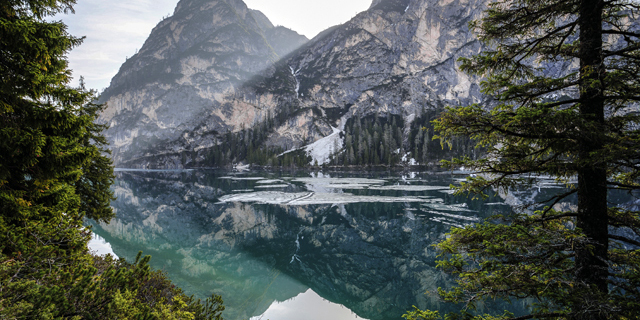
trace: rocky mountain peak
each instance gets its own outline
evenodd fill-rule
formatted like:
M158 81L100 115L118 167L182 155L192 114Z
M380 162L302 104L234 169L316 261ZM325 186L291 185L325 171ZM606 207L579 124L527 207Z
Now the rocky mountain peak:
M209 113L209 108L226 95L233 93L236 88L290 52L308 41L306 37L283 27L274 27L267 17L259 11L249 9L242 0L180 0L173 15L160 22L153 30L138 53L126 61L99 100L108 104L100 120L111 126L106 133L113 150L115 163L121 159L135 157L138 150L147 150L165 141L171 141L180 137L182 132L192 130L202 116Z
M384 0L373 0L372 4L370 5L370 9L374 7L383 1Z
M196 164L204 165L212 147L218 146L224 133L240 131L258 126L270 117L269 130L256 147L275 147L290 151L300 148L323 157L315 159L320 163L329 155L321 154L345 145L344 126L352 119L381 114L399 116L406 135L411 131L407 127L425 111L447 106L480 102L479 80L459 72L456 59L479 53L482 47L468 27L468 22L481 16L487 0L374 0L370 9L357 15L350 21L322 32L311 41L284 27L276 27L261 13L248 9L241 0L181 0L173 16L158 24L139 53L127 61L102 97L109 105L102 118L111 125L107 136L114 150L116 165L139 167L178 167Z

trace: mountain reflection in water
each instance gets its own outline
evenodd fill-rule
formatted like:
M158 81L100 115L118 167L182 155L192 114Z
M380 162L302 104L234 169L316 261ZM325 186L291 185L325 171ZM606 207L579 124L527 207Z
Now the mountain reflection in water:
M329 176L316 173L283 174L256 172L236 176L215 171L153 172L119 171L113 188L117 197L113 203L117 216L109 225L92 223L94 232L108 241L117 255L132 260L139 250L152 255L151 266L166 271L171 279L189 294L204 298L214 292L223 296L226 309L223 315L226 320L263 319L282 320L307 318L308 311L324 319L353 319L362 318L374 320L401 319L401 315L414 306L446 311L454 307L441 302L435 293L438 287L449 287L453 280L435 268L436 253L431 245L441 240L452 225L461 226L510 209L500 198L490 198L485 203L451 195L447 187L454 181L450 174L392 174L387 172L362 174L334 173ZM334 315L313 311L308 304L319 302L318 310L349 309ZM495 306L501 310L506 306Z

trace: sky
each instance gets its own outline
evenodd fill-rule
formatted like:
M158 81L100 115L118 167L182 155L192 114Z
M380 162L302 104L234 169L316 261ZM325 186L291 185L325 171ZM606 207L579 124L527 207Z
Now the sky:
M111 79L117 72L120 66L141 47L154 26L165 17L172 14L179 0L78 0L74 8L76 14L58 15L53 19L62 20L69 26L68 32L75 36L85 36L84 44L72 50L68 56L74 79L71 85L77 85L79 77L83 75L87 87L101 91L109 85ZM244 0L249 8L260 10L269 18L274 25L281 25L294 30L310 38L329 27L346 22L360 12L367 9L373 0Z

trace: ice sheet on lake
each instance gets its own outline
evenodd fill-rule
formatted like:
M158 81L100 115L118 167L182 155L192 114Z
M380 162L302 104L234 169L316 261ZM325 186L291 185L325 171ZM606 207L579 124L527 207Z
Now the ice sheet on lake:
M424 212L444 216L451 218L469 221L475 221L473 222L480 221L479 217L473 216L465 216L447 213L439 211L431 210L421 210Z
M285 188L290 186L286 184L267 184L265 185L258 185L254 187L256 188Z
M332 184L324 185L325 188L342 189L347 189L358 190L365 189L369 188L370 185L366 184L362 184L352 183L351 184L347 183L341 184L343 183L339 184Z
M365 196L355 195L348 193L326 193L304 192L293 193L273 191L257 191L259 192L226 195L219 198L220 203L243 202L252 202L268 204L295 205L333 204L364 203L396 203L419 202L428 201L417 197L399 197L377 196Z
M424 191L445 190L449 190L449 186L439 186L419 185L389 185L385 186L372 186L368 189L375 190L387 190L408 191Z
M431 209L440 211L442 210L446 211L459 212L475 212L477 211L467 209L466 206L462 205L448 205L440 203L427 203L422 206L427 207Z
M283 182L282 180L278 179L268 179L264 180L260 180L255 183L259 184L270 184Z
M319 175L318 177L309 177L297 178L290 180L293 182L300 182L305 184L308 190L320 193L327 192L331 192L335 189L363 189L375 185L382 185L387 181L378 179L358 178L332 178Z
M218 179L237 180L243 180L254 181L263 180L267 180L267 178L261 177L239 177L229 176L225 176L223 177L219 177Z
M359 184L371 186L372 185L382 185L387 181L380 179L358 178L341 178L319 177L303 177L294 179L291 181L297 182L301 182L309 184L320 185L329 185L352 184Z
M462 228L465 226L460 224L459 224L445 218L435 217L433 218L429 218L429 220L440 223L448 225L453 226L460 228Z

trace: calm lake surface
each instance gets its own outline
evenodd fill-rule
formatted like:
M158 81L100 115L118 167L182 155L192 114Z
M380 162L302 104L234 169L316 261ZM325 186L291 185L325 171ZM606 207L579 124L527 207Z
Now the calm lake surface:
M435 293L438 287L449 287L452 279L435 267L437 257L432 245L442 239L451 226L460 226L479 221L494 214L510 212L511 206L525 199L539 198L542 194L558 192L559 187L550 182L540 182L541 188L503 198L493 197L483 201L452 195L449 186L466 177L449 173L333 172L258 172L236 173L203 171L118 171L114 189L117 199L113 203L117 216L109 225L92 223L94 232L109 243L116 255L132 261L140 250L152 256L151 266L166 271L171 279L188 293L204 298L215 292L223 297L226 309L222 316L229 320L252 319L290 320L297 319L369 319L373 320L402 319L401 315L415 306L446 311L455 307L440 301ZM491 309L519 311L523 303L487 306Z

